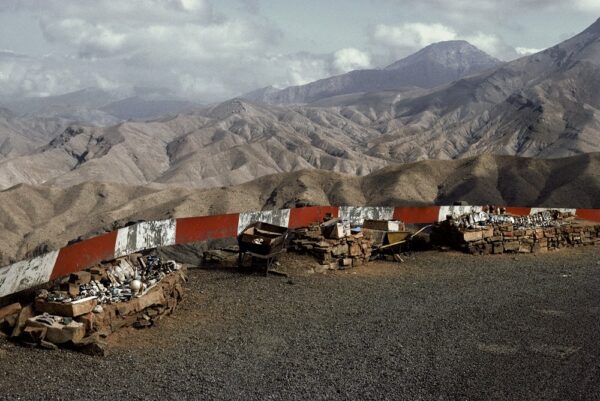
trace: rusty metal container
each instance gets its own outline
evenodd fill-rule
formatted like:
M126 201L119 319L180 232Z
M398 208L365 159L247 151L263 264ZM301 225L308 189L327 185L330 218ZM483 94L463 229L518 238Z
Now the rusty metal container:
M248 252L265 256L277 253L283 250L288 234L288 228L267 223L259 222L255 222L245 228L238 237L238 241L240 252Z

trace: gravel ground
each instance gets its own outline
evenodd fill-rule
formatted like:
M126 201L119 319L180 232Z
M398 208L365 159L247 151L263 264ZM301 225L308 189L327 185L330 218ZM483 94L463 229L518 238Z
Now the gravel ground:
M590 248L540 255L479 257L449 253L426 252L410 258L402 265L380 262L352 270L322 274L307 274L305 261L284 259L282 269L290 271L290 278L233 273L228 270L191 270L188 295L178 311L155 328L120 332L108 358L91 357L72 352L29 349L0 340L0 399L179 400L215 399L242 400L512 400L600 400L600 253Z

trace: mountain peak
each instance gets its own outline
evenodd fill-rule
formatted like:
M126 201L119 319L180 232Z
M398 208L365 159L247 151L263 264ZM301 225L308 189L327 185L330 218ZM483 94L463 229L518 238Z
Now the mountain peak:
M235 98L221 103L215 106L209 110L209 116L213 118L220 119L224 119L229 117L233 115L243 115L254 112L254 108L250 102L245 99L239 98Z
M388 65L384 70L394 70L402 68L408 65L424 62L433 62L448 66L454 66L460 69L468 69L475 65L479 69L487 66L492 67L498 65L500 61L484 52L465 40L450 40L431 44L417 52L405 58Z

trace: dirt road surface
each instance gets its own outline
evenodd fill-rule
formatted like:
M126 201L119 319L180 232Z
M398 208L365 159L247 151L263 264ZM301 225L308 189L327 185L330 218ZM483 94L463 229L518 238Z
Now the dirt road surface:
M286 258L280 268L290 273L289 278L236 273L227 269L191 271L186 299L176 313L152 329L124 331L113 338L110 356L103 358L86 356L75 352L28 349L0 339L0 399L83 400L431 400L600 400L600 254L597 249L587 248L540 255L496 256L477 257L453 253L425 252L406 259L404 264L380 262L350 270L321 274L307 272L308 261Z

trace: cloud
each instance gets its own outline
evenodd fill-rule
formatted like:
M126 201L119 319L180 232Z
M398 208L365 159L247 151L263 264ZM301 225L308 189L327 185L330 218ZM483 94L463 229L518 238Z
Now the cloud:
M333 55L333 65L338 73L344 73L352 70L361 69L365 69L371 67L371 58L369 54L355 48L345 48L335 52Z
M0 12L25 12L37 17L44 38L66 54L61 65L57 56L51 64L47 60L31 59L26 63L18 63L13 60L5 61L0 83L4 85L9 77L21 83L0 88L0 93L19 92L24 95L65 93L76 85L91 86L119 82L124 86L166 86L191 96L207 98L232 96L245 89L244 81L255 81L251 75L261 75L253 66L265 64L282 35L278 27L267 20L259 18L231 18L215 13L209 0L129 0L125 2L109 0L4 0L0 4ZM249 5L258 7L258 2L248 1Z
M516 46L515 50L519 56L524 56L537 53L545 49L537 48L517 47Z
M380 24L376 26L372 34L373 40L385 46L406 49L410 49L421 48L432 43L456 39L457 35L453 29L438 23L429 24L417 22L415 23L406 23L395 25Z
M596 12L600 12L600 3L596 0L575 0L574 4L576 8L577 8L584 11Z
M28 96L61 94L84 87L97 86L106 88L139 86L169 88L184 96L205 101L215 101L238 95L262 86L273 85L281 87L302 84L358 68L367 68L372 65L370 55L362 50L349 47L322 54L308 52L282 53L277 48L283 34L277 25L259 15L260 5L259 0L238 0L247 11L234 17L217 14L208 0L130 0L124 2L109 0L6 0L0 3L0 12L13 12L17 10L37 16L43 37L64 53L62 60L58 55L46 60L31 58L22 62L10 61L0 69L0 95L7 96L21 95Z
M268 85L281 87L301 84L353 70L387 65L432 43L447 40L464 39L492 55L505 60L512 59L535 49L523 48L514 49L506 43L497 27L512 21L507 15L515 10L562 9L559 0L480 0L407 0L402 7L426 11L428 20L404 21L372 25L356 25L356 30L366 34L365 43L338 42L340 47L321 52L299 51L295 44L322 40L337 27L317 27L315 36L296 37L288 26L279 27L277 18L267 18L268 11L259 0L228 0L234 3L230 16L219 12L221 4L212 0L1 0L0 15L5 23L13 15L25 15L24 21L37 21L31 30L41 44L45 41L52 54L42 57L0 52L0 96L6 97L60 94L90 86L109 88L139 86L168 88L185 96L204 101L217 101ZM588 14L600 8L600 1L574 0L572 8ZM387 5L397 5L397 0L369 0Z
M396 25L382 24L375 26L370 35L373 46L386 54L382 62L391 62L415 52L428 45L442 41L457 40L465 40L487 53L500 59L509 60L518 56L515 49L505 43L499 36L478 31L460 32L450 26L438 23L409 22Z

